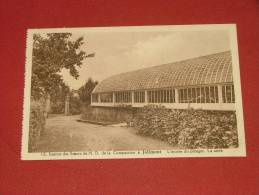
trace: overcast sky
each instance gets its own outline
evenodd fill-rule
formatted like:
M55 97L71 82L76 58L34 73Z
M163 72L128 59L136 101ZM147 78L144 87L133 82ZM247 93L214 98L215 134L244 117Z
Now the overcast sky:
M147 32L142 31L134 32L83 32L80 34L73 33L73 39L83 36L85 43L81 48L88 53L95 53L95 57L91 58L86 58L83 63L82 67L78 69L80 76L77 80L71 77L67 71L62 71L64 81L73 89L77 89L82 86L89 77L94 79L100 81L112 75L120 73L143 68L177 61L186 59L210 54L230 50L228 33L225 31L217 31L193 31L163 32L159 31Z

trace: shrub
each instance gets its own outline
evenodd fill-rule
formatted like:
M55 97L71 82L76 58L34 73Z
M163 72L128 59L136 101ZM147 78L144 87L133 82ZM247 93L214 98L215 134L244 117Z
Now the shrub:
M64 114L65 110L65 102L60 101L56 101L58 102L52 103L51 108L51 113L54 114Z
M149 105L139 110L139 112L135 116L131 124L137 129L140 134L149 135L160 139L165 140L169 143L179 148L186 148L190 149L199 148L229 148L238 147L237 127L236 122L236 117L235 112L231 111L226 112L222 111L189 110L171 110L161 106L153 105Z
M41 135L44 133L45 125L44 107L42 103L40 102L31 101L30 115L29 128L29 144L28 148L29 152L32 152L36 150L38 141L39 141Z
M178 139L178 144L180 148L186 148L190 149L197 148L227 148L238 147L238 142L236 121L236 117L234 112L210 111L203 111L192 111L185 115L185 121L180 124L179 128L181 129Z
M149 105L140 109L140 110L136 115L133 120L133 126L137 129L140 134L150 135L159 138L163 140L168 140L168 136L173 138L177 137L179 132L178 131L177 126L179 126L179 124L177 120L177 115L178 111L172 111L161 106L155 105ZM176 144L177 140L172 138L169 142L172 144Z
M81 112L81 103L78 97L71 97L70 100L69 104L69 108L70 114L74 115L82 113Z

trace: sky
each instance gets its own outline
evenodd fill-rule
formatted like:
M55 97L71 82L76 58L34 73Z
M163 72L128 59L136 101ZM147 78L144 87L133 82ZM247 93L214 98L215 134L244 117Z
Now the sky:
M87 81L89 77L99 82L108 77L120 73L173 62L211 54L230 50L229 39L227 31L220 30L202 31L150 31L139 31L106 32L87 32L73 33L72 40L82 36L84 37L84 43L81 48L83 50L88 54L95 53L94 57L85 59L81 68L78 68L80 77L77 80L70 76L67 70L62 70L61 74L66 84L72 89L78 89Z

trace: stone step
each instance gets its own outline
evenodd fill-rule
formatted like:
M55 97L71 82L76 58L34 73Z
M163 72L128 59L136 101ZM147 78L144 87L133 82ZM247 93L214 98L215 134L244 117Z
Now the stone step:
M81 119L77 119L78 123L79 122L89 123L94 124L107 126L105 125L110 125L119 124L115 122L101 121L97 121L89 120Z

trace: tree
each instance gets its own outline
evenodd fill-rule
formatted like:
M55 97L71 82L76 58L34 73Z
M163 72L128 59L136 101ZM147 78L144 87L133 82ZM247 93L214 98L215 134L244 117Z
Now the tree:
M61 83L61 84L55 92L55 94L52 94L51 99L51 113L59 114L64 113L65 106L65 102L67 95L71 93L69 88L65 83Z
M89 105L91 102L91 94L93 90L98 83L98 81L95 81L91 78L89 78L85 84L83 85L85 86L80 87L78 91L79 97L81 101L87 105Z
M87 56L85 52L79 49L84 44L83 37L81 37L74 41L70 40L72 33L50 33L44 37L38 34L34 34L33 39L32 69L32 81L31 94L32 98L36 100L49 94L51 96L57 92L64 83L61 75L59 74L62 69L69 69L70 75L77 79L80 76L76 68L81 66L83 61Z

